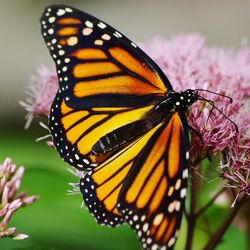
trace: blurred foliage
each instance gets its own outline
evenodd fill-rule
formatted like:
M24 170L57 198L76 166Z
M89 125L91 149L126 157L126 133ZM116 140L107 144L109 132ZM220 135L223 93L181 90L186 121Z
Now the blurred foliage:
M122 226L114 229L97 225L94 219L85 209L81 207L82 200L81 195L68 195L66 190L70 189L69 182L78 182L78 178L74 176L67 171L67 165L62 161L54 150L47 147L44 141L40 142L35 142L36 137L42 136L48 132L43 129L39 129L34 124L30 130L25 131L19 126L15 127L11 126L0 127L0 161L2 162L6 156L10 156L17 165L23 165L27 168L23 180L22 189L27 191L29 195L34 194L39 195L40 199L34 204L24 209L20 209L12 219L10 225L17 227L17 231L29 234L31 238L21 241L16 241L8 238L0 240L0 250L62 250L66 249L83 250L140 250L139 244L134 233L126 226ZM229 210L226 206L213 205L199 222L195 232L195 240L193 249L197 250L202 249L212 231L217 228L219 223ZM218 174L215 169L215 165L208 162L203 162L203 174L213 180L212 182L204 182L199 200L200 204L203 205L207 202L219 184ZM216 249L223 250L246 249L246 241L244 233L232 225L225 235L222 244ZM186 220L184 218L179 239L175 248L179 250L184 249L186 230Z

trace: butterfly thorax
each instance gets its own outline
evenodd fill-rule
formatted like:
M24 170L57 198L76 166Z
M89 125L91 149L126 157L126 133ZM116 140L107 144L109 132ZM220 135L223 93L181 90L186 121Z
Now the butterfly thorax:
M162 111L169 113L167 114L172 113L179 110L186 111L188 108L190 106L195 102L198 100L198 92L197 90L187 89L186 91L176 92L174 91L168 92L166 96L163 101L162 101L156 106L155 110Z

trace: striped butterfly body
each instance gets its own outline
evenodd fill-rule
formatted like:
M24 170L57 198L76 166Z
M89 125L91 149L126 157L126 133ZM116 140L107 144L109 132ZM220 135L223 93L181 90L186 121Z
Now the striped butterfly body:
M178 236L186 196L188 171L188 153L189 145L187 124L184 112L191 104L197 100L197 92L193 90L178 93L173 91L172 87L167 78L157 65L136 45L119 32L100 20L88 14L68 6L60 5L54 5L46 8L41 19L42 34L56 65L60 86L51 108L49 124L55 146L60 155L66 162L85 173L80 181L80 188L86 206L99 224L114 226L125 223L129 225L136 233L141 243L143 249L161 250L172 249Z

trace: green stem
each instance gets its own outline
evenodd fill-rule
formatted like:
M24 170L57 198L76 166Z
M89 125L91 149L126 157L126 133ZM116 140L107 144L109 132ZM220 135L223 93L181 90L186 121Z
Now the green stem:
M246 227L246 231L247 245L247 249L250 249L250 219L249 221L250 215L250 200L249 197L246 203L243 208L242 207L241 214L242 220L244 220Z
M196 212L196 217L200 217L210 206L214 204L214 202L225 190L225 188L223 188L217 192L207 203L206 205L205 205Z
M236 203L235 206L231 212L225 219L223 222L212 236L206 245L203 249L204 250L214 250L215 248L220 242L227 229L228 229L234 219L239 212L245 200L241 200Z
M190 178L191 179L190 196L190 206L189 213L187 216L187 220L188 226L186 243L185 250L191 250L192 248L193 241L194 235L194 231L196 223L196 219L197 219L195 214L197 202L197 196L199 188L200 182L199 177L192 170Z

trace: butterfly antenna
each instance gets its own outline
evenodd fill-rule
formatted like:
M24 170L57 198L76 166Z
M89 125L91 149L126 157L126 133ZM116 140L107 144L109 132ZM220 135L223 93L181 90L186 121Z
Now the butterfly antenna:
M207 117L206 122L206 126L208 122L208 121L210 118L212 113L215 108L215 106L214 101L210 100L211 104L212 102L212 107L210 111L209 110L209 115ZM204 99L203 96L202 98Z
M219 93L211 91L212 90L199 89L195 89L195 90L207 92L211 93L215 95L222 96L220 97L228 98L231 104L233 101L233 99L229 96Z
M234 121L233 121L227 116L219 109L217 108L213 101L207 99L201 96L200 95L198 99L201 100L208 102L212 107L211 111L210 111L209 118L211 114L211 112L212 110L215 109L221 114L234 125L236 131L238 134L239 129L238 131L238 127Z

